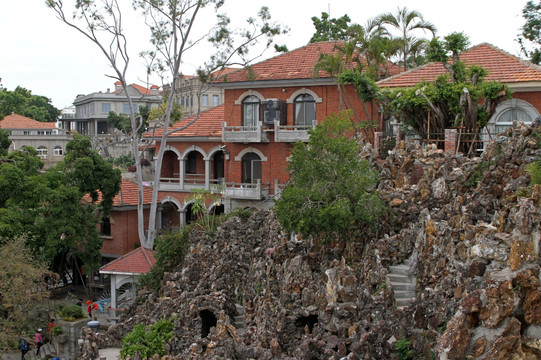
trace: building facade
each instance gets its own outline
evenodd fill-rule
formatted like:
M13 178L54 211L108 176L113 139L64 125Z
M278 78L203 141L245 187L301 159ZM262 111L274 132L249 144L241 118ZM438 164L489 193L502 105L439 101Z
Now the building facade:
M39 158L45 163L46 168L54 165L63 159L67 143L72 139L72 135L67 135L64 130L58 128L56 123L41 122L13 113L4 117L0 122L0 129L9 130L11 134L9 138L12 142L8 151L20 150L23 146L30 146L37 150Z
M72 104L75 106L75 114L67 114L60 119L66 131L75 131L80 134L92 137L105 137L113 135L113 125L107 122L108 115L112 111L118 114L129 114L130 110L128 100L128 95L131 97L133 109L135 113L139 113L139 107L147 107L151 109L160 105L162 100L158 86L153 86L149 89L136 84L128 85L127 94L122 88L121 84L118 80L115 84L114 92L107 88L106 92L97 92L86 95L78 95Z

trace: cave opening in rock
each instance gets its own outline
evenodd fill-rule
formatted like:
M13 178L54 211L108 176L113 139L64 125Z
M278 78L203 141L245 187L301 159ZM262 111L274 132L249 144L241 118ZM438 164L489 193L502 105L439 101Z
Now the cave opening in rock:
M203 338L207 337L209 333L211 328L216 326L217 324L217 318L210 310L206 309L200 311L200 316L202 321L201 336Z
M304 329L307 325L308 326L309 332L312 333L314 325L318 322L318 315L310 315L308 316L303 316L298 318L295 322L296 327Z

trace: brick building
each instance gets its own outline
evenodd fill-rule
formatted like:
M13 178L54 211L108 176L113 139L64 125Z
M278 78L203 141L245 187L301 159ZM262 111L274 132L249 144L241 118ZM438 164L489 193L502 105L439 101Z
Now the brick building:
M460 59L467 65L480 65L489 72L485 80L492 81L499 81L507 85L514 92L513 98L505 101L498 105L494 114L481 134L483 142L487 142L497 134L510 127L516 121L531 122L540 116L541 108L541 67L512 55L490 44L484 43L472 47L461 54ZM439 76L448 72L441 63L430 63L379 81L378 85L382 88L389 88L412 87L422 81L433 81ZM453 131L449 131L450 137L453 138ZM479 150L483 151L481 146Z
M333 77L322 70L314 76L314 67L322 53L335 53L335 42L322 42L308 45L243 69L228 73L223 79L216 81L214 86L223 89L224 104L201 113L198 119L194 116L175 124L171 130L179 129L169 134L162 164L161 179L159 185L159 208L158 225L160 229L182 226L192 220L191 202L186 200L193 188L212 190L221 195L221 203L208 203L208 210L215 213L228 212L238 208L269 208L274 204L274 200L288 181L287 158L295 141L308 141L308 130L331 114L346 108L345 97L363 120L363 108L351 86L346 86L342 95ZM156 135L158 139L162 134L160 130ZM162 145L157 141L157 149Z

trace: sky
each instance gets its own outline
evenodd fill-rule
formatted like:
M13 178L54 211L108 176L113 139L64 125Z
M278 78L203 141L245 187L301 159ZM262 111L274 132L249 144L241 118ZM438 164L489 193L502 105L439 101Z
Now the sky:
M33 94L45 96L51 99L53 105L60 109L71 105L77 95L113 89L115 80L107 76L113 73L104 56L94 44L56 18L55 13L45 5L45 0L1 0L0 8L0 85L9 90L14 90L18 85L30 90ZM426 20L432 22L438 29L437 36L444 36L459 30L469 36L471 44L490 43L516 56L520 55L516 39L524 22L521 11L528 0L463 0L445 1L423 0L382 0L376 1L356 0L226 0L226 11L235 26L241 27L247 17L255 15L261 6L268 6L273 20L288 26L290 31L274 41L279 44L284 44L291 50L306 45L315 31L311 17L320 17L322 12L330 12L331 17L338 18L347 13L353 23L365 24L368 19L387 12L396 12L399 6L420 12ZM141 51L150 49L149 38L142 16L126 9L129 15L125 23L131 60L127 79L129 83L145 84L145 67L138 55ZM195 74L195 70L210 57L210 48L194 48L185 54L182 70L186 74ZM200 30L206 28L209 17L200 17ZM274 51L269 50L258 61L277 55ZM161 81L155 76L151 82L161 86ZM124 5L130 6L130 0L118 0Z

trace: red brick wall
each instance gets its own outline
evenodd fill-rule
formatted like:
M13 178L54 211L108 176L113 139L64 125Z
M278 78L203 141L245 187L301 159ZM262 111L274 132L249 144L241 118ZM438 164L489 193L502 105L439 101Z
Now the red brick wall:
M529 103L533 106L541 113L541 97L539 92L515 92L513 96L514 98L518 98L528 102Z
M111 224L111 237L105 237L100 252L103 254L107 254L121 256L135 249L136 248L135 244L140 244L139 240L137 223L138 223L136 208L124 211L120 211L113 209L110 216ZM147 229L149 214L149 210L145 208L144 212L145 226L145 230ZM98 225L98 229L100 229L100 225Z

